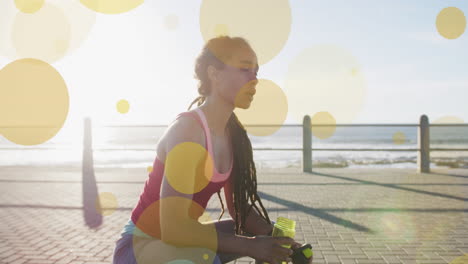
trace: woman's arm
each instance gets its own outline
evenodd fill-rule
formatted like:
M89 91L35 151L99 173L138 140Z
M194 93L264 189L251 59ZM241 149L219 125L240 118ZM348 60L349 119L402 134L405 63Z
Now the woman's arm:
M252 208L246 220L246 231L252 234L257 235L271 235L273 228L273 224L269 223L262 217L260 215L255 208Z

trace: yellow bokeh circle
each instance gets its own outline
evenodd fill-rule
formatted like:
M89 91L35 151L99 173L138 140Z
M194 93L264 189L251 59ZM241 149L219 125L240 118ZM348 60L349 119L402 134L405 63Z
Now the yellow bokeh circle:
M436 27L440 35L448 39L455 39L461 36L464 32L466 28L466 18L462 10L455 7L447 7L440 11L441 12L437 15L436 22Z
M460 124L464 123L464 120L462 118L455 116L442 116L434 121L433 123L438 124Z
M379 236L382 239L392 240L409 241L414 241L417 237L418 231L416 219L412 215L404 214L400 212L385 212L378 215L379 229Z
M320 139L326 139L330 137L335 133L336 129L336 121L334 117L328 112L324 111L319 112L315 113L311 119L311 128L312 134L316 137Z
M153 203L145 209L135 224L136 228L133 234L133 244L134 254L138 264L155 263L178 263L183 260L195 263L213 263L217 250L217 232L214 225L202 225L198 220L206 210L197 203L190 199L176 196L170 196L159 200ZM167 225L166 222L178 222L180 225ZM192 231L188 233L182 233L187 229ZM167 213L167 215L160 215L161 211ZM166 236L164 240L162 242L162 236ZM162 233L163 226L165 228Z
M142 4L145 0L79 0L83 5L92 10L100 13L109 14L117 14L127 12L137 7Z
M34 59L22 59L10 63L0 70L0 133L9 140L17 144L26 145L35 145L43 143L55 136L62 127L67 117L69 109L69 96L66 84L61 75L50 65L45 62Z
M40 9L41 9L44 4L44 0L14 0L16 7L22 12L31 14L36 12Z
M54 4L58 7L62 9L68 21L70 26L70 30L71 34L68 46L67 54L79 48L89 35L90 32L96 21L96 12L92 11L85 7L77 1L50 0L46 2Z
M260 65L265 64L273 58L281 51L289 37L291 26L291 12L289 0L258 0L254 1L248 0L238 0L234 1L228 0L203 0L200 10L200 30L205 42L220 35L228 34L232 37L242 37L247 39L257 53L258 59Z
M337 123L352 123L363 106L365 97L366 89L365 80L357 60L350 52L340 47L332 45L317 45L308 48L299 53L290 63L284 86L285 93L288 95L289 105L289 114L296 122L301 123L305 115L312 116L312 113L320 112L325 110L334 117Z
M169 15L164 18L164 24L166 28L166 29L171 30L176 30L179 25L179 20L178 16L171 14L173 15Z
M288 112L288 102L286 95L280 87L270 80L260 79L256 85L254 96L251 95L253 82L249 82L240 89L236 96L235 101L236 109L234 110L239 120L245 127L249 134L257 136L268 136L273 134L280 129L286 119ZM248 126L249 124L254 125L274 125L276 126L253 127Z
M116 105L117 110L119 113L124 114L128 112L130 108L130 105L128 101L123 99L121 100L119 100Z
M110 215L115 212L118 206L117 197L116 199L115 195L109 192L103 192L99 194L100 195L96 198L95 205L96 209L98 213L104 216L106 216Z
M227 25L225 24L216 24L213 31L214 35L214 37L227 36L229 36L229 29Z
M205 222L210 222L212 219L211 214L209 214L209 213L205 211L198 219L198 221L202 223Z
M63 57L66 53L69 46L71 34L69 22L62 9L51 3L47 3L38 11L33 14L18 12L13 21L11 31L11 38L12 44L16 51L16 57L21 58L36 58L51 63Z
M147 168L147 172L150 173L153 171L153 167L152 166L148 166Z
M393 140L394 144L400 145L405 143L406 141L406 137L404 133L400 131L393 133Z
M212 157L204 147L199 144L192 142L182 142L169 151L165 161L165 177L167 177L168 183L178 192L186 194L193 194L199 192L209 184L213 176L214 164Z
M458 257L449 262L449 264L464 264L468 263L468 254L465 254L465 255Z
M28 57L40 59L49 63L56 61L72 51L78 48L87 37L96 19L96 12L90 10L85 7L76 1L50 0L44 2L42 7L31 14L19 10L20 3L26 9L33 11L40 2L25 0L23 1L0 1L0 16L3 20L0 24L0 56L4 56L12 60Z

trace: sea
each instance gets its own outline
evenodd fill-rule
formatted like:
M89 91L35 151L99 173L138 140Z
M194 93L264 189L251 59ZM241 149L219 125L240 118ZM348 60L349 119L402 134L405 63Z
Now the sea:
M340 150L312 151L313 168L417 168L417 151L386 151L390 149L418 149L417 136L418 127L365 127L357 126L355 127L337 127L334 134L323 140L312 135L312 148L341 149L375 149L379 151L346 151ZM132 127L110 127L93 125L92 133L94 166L98 168L146 168L152 165L156 155L156 146L167 127L136 126ZM72 133L67 132L59 133L48 141L38 145L30 146L24 146L11 142L4 137L0 136L0 166L81 166L83 151L83 137L82 128L74 127ZM286 126L280 128L274 133L268 136L259 136L249 135L252 144L254 160L257 169L266 168L301 168L302 162L302 150L256 150L256 148L302 148L302 126L293 127ZM468 126L430 127L430 148L447 148L468 149ZM430 151L431 168L441 167L448 168L468 168L468 151ZM394 138L395 132L404 135L404 142L395 142Z

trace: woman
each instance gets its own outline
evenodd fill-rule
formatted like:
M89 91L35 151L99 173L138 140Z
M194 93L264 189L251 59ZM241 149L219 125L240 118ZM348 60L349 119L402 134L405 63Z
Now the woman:
M256 173L250 141L245 130L233 112L235 107L246 109L252 102L257 82L258 63L255 53L243 38L218 37L210 40L205 46L196 61L195 76L200 82L198 90L200 96L193 101L186 112L179 114L158 142L156 159L139 201L117 244L114 254L114 263L176 263L215 263L225 263L243 256L249 256L259 261L264 261L274 264L289 260L292 250L280 245L290 245L294 248L300 246L293 239L284 237L271 237L273 226L257 192ZM201 224L198 220L203 213L209 199L216 192L222 204L222 211L218 220ZM224 205L219 192L223 187L227 206L232 219L219 220L224 213ZM190 110L195 102L199 108Z

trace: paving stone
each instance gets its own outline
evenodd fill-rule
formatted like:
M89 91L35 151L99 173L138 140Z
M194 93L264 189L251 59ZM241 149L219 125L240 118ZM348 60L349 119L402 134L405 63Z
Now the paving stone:
M298 241L312 243L314 252L314 263L447 263L468 252L468 214L466 210L468 169L450 169L443 174L418 174L409 169L317 169L312 175L290 169L268 170L258 170L258 190L264 204L273 220L280 215L297 220L297 232L296 237ZM98 192L109 191L118 197L120 209L108 216L103 216L96 227L90 227L84 219L82 174L80 168L31 168L27 170L10 167L0 167L0 220L6 228L0 228L0 262L21 264L34 263L72 264L89 263L111 263L114 244L137 201L147 176L146 169L95 169ZM220 213L220 204L215 194L208 203L207 210L214 217ZM245 257L231 263L255 263L252 259Z
M383 257L386 262L387 263L391 264L394 263L401 263L401 261L397 256L387 255L385 256L383 256Z

